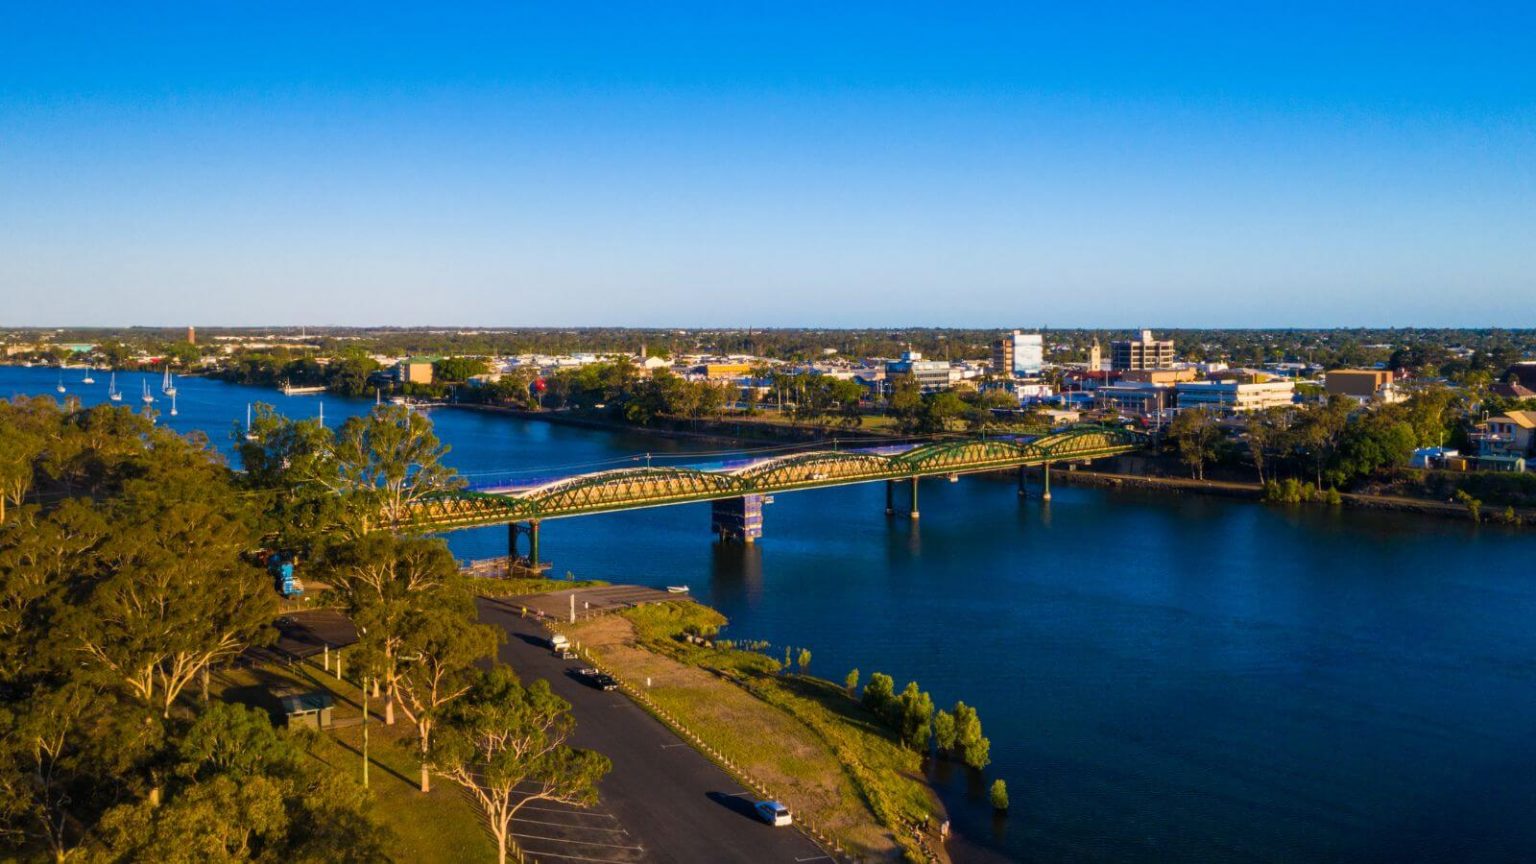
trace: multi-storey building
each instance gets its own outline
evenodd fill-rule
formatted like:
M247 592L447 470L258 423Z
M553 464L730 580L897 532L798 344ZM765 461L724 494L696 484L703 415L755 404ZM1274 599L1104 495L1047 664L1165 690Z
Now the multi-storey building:
M1174 358L1174 344L1172 340L1154 340L1151 330L1142 330L1138 340L1119 340L1111 342L1111 369L1117 371L1167 368L1172 365Z

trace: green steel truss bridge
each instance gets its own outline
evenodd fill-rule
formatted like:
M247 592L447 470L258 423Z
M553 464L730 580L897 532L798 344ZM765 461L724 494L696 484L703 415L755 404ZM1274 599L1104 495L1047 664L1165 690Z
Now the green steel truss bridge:
M437 532L501 524L513 526L509 542L515 549L518 533L530 534L530 554L523 557L537 566L537 525L543 520L698 502L745 502L749 512L766 496L802 490L887 480L887 512L893 512L895 481L910 481L911 501L909 516L917 517L917 481L924 477L960 475L1018 469L1022 493L1024 467L1043 466L1048 498L1050 464L1083 462L1133 451L1146 445L1146 435L1121 428L1081 425L1029 440L968 438L914 445L850 450L818 450L766 458L725 468L635 467L572 475L525 487L456 491L422 501L410 514L410 524ZM722 508L716 505L717 530L749 540L757 535L747 527L718 524Z

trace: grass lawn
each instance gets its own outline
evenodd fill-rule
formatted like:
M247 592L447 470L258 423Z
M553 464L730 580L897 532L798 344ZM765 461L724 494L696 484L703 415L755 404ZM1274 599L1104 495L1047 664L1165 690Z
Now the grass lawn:
M906 852L918 859L905 826L925 821L936 828L942 810L925 782L919 755L898 745L889 731L838 685L808 676L780 674L780 663L760 653L691 644L677 637L684 632L711 632L725 620L718 612L688 601L639 607L615 616L603 616L564 629L630 681L651 679L650 698L795 809L805 813L846 848L866 857L898 859Z
M413 725L398 716L394 727L383 725L378 701L370 700L369 747L369 788L374 818L392 833L395 862L495 862L497 848L481 822L478 810L457 786L435 778L431 793L419 793L419 765L413 753ZM214 676L215 692L219 698L271 709L276 706L270 692L285 685L306 690L330 690L335 696L334 720L342 724L361 717L360 689L309 664L295 663L229 670ZM362 779L362 726L333 729L318 736L309 756L360 783Z

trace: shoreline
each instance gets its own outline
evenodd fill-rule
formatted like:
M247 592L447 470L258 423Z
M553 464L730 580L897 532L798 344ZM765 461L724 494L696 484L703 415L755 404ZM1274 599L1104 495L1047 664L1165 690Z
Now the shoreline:
M1079 469L1053 472L1053 481L1070 485L1115 489L1135 489L1179 493L1187 493L1247 500L1259 503L1277 503L1264 501L1264 490L1261 484L1168 477ZM1340 492L1341 505L1353 509L1387 511L1470 521L1471 515L1464 505L1446 501L1362 493ZM1523 525L1536 525L1536 510L1516 508L1515 512ZM1484 506L1479 523L1508 524L1495 517L1497 507ZM1315 502L1298 502L1296 506L1328 506Z

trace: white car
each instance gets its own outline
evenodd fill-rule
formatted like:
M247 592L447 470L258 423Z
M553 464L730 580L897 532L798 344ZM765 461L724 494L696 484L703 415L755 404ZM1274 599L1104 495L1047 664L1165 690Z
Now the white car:
M755 810L759 817L769 824L777 827L790 826L792 822L791 812L779 802L771 800L759 801L755 806Z

